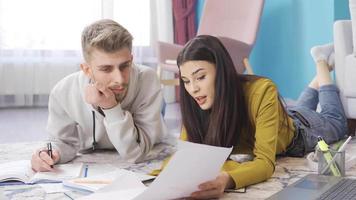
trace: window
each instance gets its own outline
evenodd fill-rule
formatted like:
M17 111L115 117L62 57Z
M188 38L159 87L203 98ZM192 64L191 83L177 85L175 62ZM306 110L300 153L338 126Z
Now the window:
M118 22L128 29L134 38L133 45L134 45L133 52L135 63L142 64L150 64L156 62L153 51L153 48L149 46L150 42L150 0L0 0L0 107L13 106L23 106L46 105L48 96L52 88L60 79L73 72L80 70L79 66L83 61L81 50L81 34L84 27L97 20L104 18L111 18ZM8 102L9 96L12 100Z
M84 27L94 21L105 17L114 19L128 29L134 35L134 45L139 46L145 46L149 45L150 35L150 29L149 25L150 21L149 13L150 9L149 1L145 0L45 0L0 0L0 49L21 49L80 50L80 36Z
M136 46L149 46L150 42L150 0L115 0L113 5L113 19L121 24L126 28L127 28L134 38L133 43Z

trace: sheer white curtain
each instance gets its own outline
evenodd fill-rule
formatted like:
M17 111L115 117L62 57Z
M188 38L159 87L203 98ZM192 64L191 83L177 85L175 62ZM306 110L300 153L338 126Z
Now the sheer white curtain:
M144 0L63 0L0 0L0 107L19 106L47 106L49 92L56 83L65 76L71 73L79 70L79 66L82 61L82 57L80 49L80 38L81 32L85 26L96 20L103 18L110 18L115 20L127 28L134 35L134 56L135 62L142 63L155 63L155 58L152 48L150 48L150 1Z
M0 64L0 107L21 106L43 106L47 105L49 92L56 82L68 74L78 70L80 61L80 52L72 51L63 51L27 50L1 50L0 57L1 57Z
M152 41L151 45L155 48L156 41L160 41L169 43L173 44L174 33L173 32L173 23L172 0L151 0L151 41ZM175 87L169 86L165 86L163 89L164 98L167 103L171 103L175 102ZM166 71L161 71L161 75L163 79L174 79L174 73Z

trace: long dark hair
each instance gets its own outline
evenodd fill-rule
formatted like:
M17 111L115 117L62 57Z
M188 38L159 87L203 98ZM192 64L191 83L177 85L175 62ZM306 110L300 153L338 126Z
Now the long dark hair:
M202 110L191 95L185 89L183 81L180 77L180 101L183 124L187 132L189 141L217 146L227 147L236 146L238 143L240 132L246 132L251 133L250 139L254 141L254 130L249 115L243 89L244 82L248 81L251 77L243 75L237 73L232 60L229 54L221 42L216 37L204 35L201 35L194 38L187 43L184 48L179 54L177 60L179 68L184 62L197 60L210 62L216 66L215 91L214 101L212 107L208 110Z

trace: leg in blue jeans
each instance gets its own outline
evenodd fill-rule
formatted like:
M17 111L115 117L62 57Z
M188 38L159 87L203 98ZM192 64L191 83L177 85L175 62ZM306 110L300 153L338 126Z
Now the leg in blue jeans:
M314 110L308 108L304 106L297 106L291 110L296 112L292 116L299 128L303 129L303 134L306 152L313 151L314 147L317 143L318 136L323 137L325 141L329 144L337 141L344 138L347 132L347 127L346 118L339 96L339 92L338 88L334 85L322 85L319 90L319 100L321 107L321 112L319 113Z
M347 132L347 120L342 104L341 100L339 96L339 92L338 88L334 85L325 85L320 87L319 92L319 100L321 108L321 110L320 114L329 122L330 128L336 129L337 137L340 139L344 137Z
M318 55L324 59L319 60L318 56L312 55L316 63L317 74L310 84L308 88L304 90L299 99L296 107L290 109L290 115L294 120L298 128L302 130L302 133L306 152L313 151L315 146L317 143L317 137L319 136L323 137L326 142L330 144L344 138L347 133L347 123L342 104L339 95L339 89L334 85L329 72L332 68L328 64L325 59L331 55L324 56L320 56L320 50ZM315 111L318 101L321 107L321 112L319 113ZM329 48L326 51L330 53L330 46L321 48Z
M317 105L319 102L319 96L318 91L312 88L308 87L304 89L304 90L299 97L297 101L296 107L297 106L303 106L308 108L312 110L316 110L317 106Z

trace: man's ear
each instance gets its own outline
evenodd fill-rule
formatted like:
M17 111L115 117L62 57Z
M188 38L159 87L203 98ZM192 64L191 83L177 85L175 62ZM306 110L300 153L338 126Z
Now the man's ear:
M81 63L80 66L81 69L87 77L91 78L92 76L92 72L90 66L86 63Z

